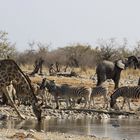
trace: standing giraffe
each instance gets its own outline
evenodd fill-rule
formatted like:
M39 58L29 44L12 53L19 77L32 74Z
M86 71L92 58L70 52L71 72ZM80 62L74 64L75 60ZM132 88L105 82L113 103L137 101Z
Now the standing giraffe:
M21 88L27 93L30 95L31 99L32 108L34 113L38 120L39 121L41 121L41 109L38 103L38 101L33 91L33 89L31 85L30 80L22 71L19 66L18 66L14 60L8 59L4 59L6 60L0 60L0 87L4 92L5 95L10 103L12 107L14 107L15 110L19 116L23 119L24 119L24 117L18 110L10 96L11 89L8 88L9 84L10 86L11 81L16 81L17 84L21 84L22 86Z

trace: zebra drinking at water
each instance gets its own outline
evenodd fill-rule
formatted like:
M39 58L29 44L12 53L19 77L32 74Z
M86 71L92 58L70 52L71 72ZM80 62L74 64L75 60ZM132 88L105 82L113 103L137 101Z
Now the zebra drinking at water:
M66 101L67 109L69 104L71 105L69 106L75 105L75 100L79 99L83 97L85 99L85 103L84 107L86 107L86 105L90 103L91 88L81 87L76 87L65 84L63 85L56 85L54 81L52 80L47 80L45 77L42 81L40 88L41 89L45 87L47 87L48 91L54 96L56 102L56 106L57 110L59 108L58 97L64 98ZM74 100L73 101L73 104L71 104L70 99Z
M121 87L116 90L111 96L110 107L113 108L116 104L116 99L119 97L123 97L124 99L121 109L122 108L124 107L124 103L127 101L128 102L129 110L132 110L130 106L130 101L128 100L133 99L139 99L140 97L140 86L132 86L134 87L127 86L123 86L125 87Z

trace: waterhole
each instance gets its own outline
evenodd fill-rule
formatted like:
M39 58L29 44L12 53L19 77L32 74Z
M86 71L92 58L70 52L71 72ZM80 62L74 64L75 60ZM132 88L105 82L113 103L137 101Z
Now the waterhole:
M98 137L110 137L114 140L121 140L125 139L130 140L139 140L140 138L140 120L138 119L118 119L114 118L108 119L104 119L102 120L85 118L86 119L55 119L43 120L39 125L36 120L22 120L24 121L18 120L11 120L1 121L0 124L0 128L5 128L14 129L12 128L19 129L23 129L25 130L34 129L38 131L51 132L58 132L74 134L87 135L94 135Z

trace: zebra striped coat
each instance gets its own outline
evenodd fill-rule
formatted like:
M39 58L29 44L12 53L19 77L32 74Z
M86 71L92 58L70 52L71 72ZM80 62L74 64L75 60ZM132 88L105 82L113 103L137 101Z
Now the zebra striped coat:
M95 97L99 97L103 96L104 98L104 106L102 107L106 108L108 107L109 100L108 93L108 88L104 86L101 85L101 86L94 87L93 86L91 95L90 100L90 106L92 101L94 106L94 99ZM106 104L106 107L105 106Z
M85 99L85 103L84 107L86 107L90 102L91 88L81 87L76 87L65 84L63 85L56 85L54 81L43 79L40 88L41 89L45 87L47 87L48 91L54 96L56 102L56 106L57 110L59 107L58 98L60 97L65 99L66 100L66 104L68 108L69 103L71 107L72 106L71 102L70 101L70 99L72 99L74 104L73 105L75 105L75 100L79 99L83 97Z
M127 86L123 86L125 87L121 87L116 90L111 96L110 107L113 108L116 104L116 99L119 97L123 97L124 99L124 101L121 108L125 107L124 106L124 103L127 101L128 102L129 110L132 110L130 106L130 101L128 100L133 99L139 99L140 97L140 86L132 86L134 87Z

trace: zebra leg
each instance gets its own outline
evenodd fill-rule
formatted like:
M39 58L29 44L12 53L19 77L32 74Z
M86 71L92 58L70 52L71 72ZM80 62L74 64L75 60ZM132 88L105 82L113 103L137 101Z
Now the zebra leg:
M108 107L108 99L105 95L104 98L104 103L103 108L107 109Z
M74 98L73 101L73 107L77 106L75 104L76 102Z
M106 108L104 109L110 109L110 103L111 99L108 95L106 98Z
M55 98L56 105L56 109L59 109L58 97L55 96L54 98Z
M73 99L70 98L69 100L70 108L73 104Z
M49 104L53 103L51 101L51 96L53 96L49 93L47 93L46 98L48 102L48 104Z
M47 107L47 102L50 106L51 102L51 96L52 96L46 89L44 93L45 103Z
M94 97L92 97L92 107L95 107L95 104Z
M75 104L76 102L74 98L72 100L72 107L75 107Z
M88 100L86 97L85 99L85 103L84 107L85 109L88 103L89 103L90 99Z
M88 109L90 109L90 99L88 102Z
M90 98L91 100L91 96L89 96L87 100L88 104L88 108L90 109L90 105L91 101Z
M130 111L134 111L133 110L130 106L130 99L125 100L127 101L129 108Z
M93 108L94 104L94 97L90 97L89 106L90 109L92 105Z
M67 98L66 101L66 106L67 110L69 108L68 104L69 106L69 98Z
M45 105L47 108L47 101L48 103L47 96L46 94L48 93L44 92L43 99L43 104L45 101Z
M75 102L76 102L74 98L71 99L73 100L69 100L70 106L71 107L75 107Z
M124 97L123 103L120 109L123 109L125 103L127 99L125 98Z
M89 110L91 107L91 103L93 99L94 98L90 97L89 106Z
M86 108L87 104L87 102L86 100L84 107L82 108Z

